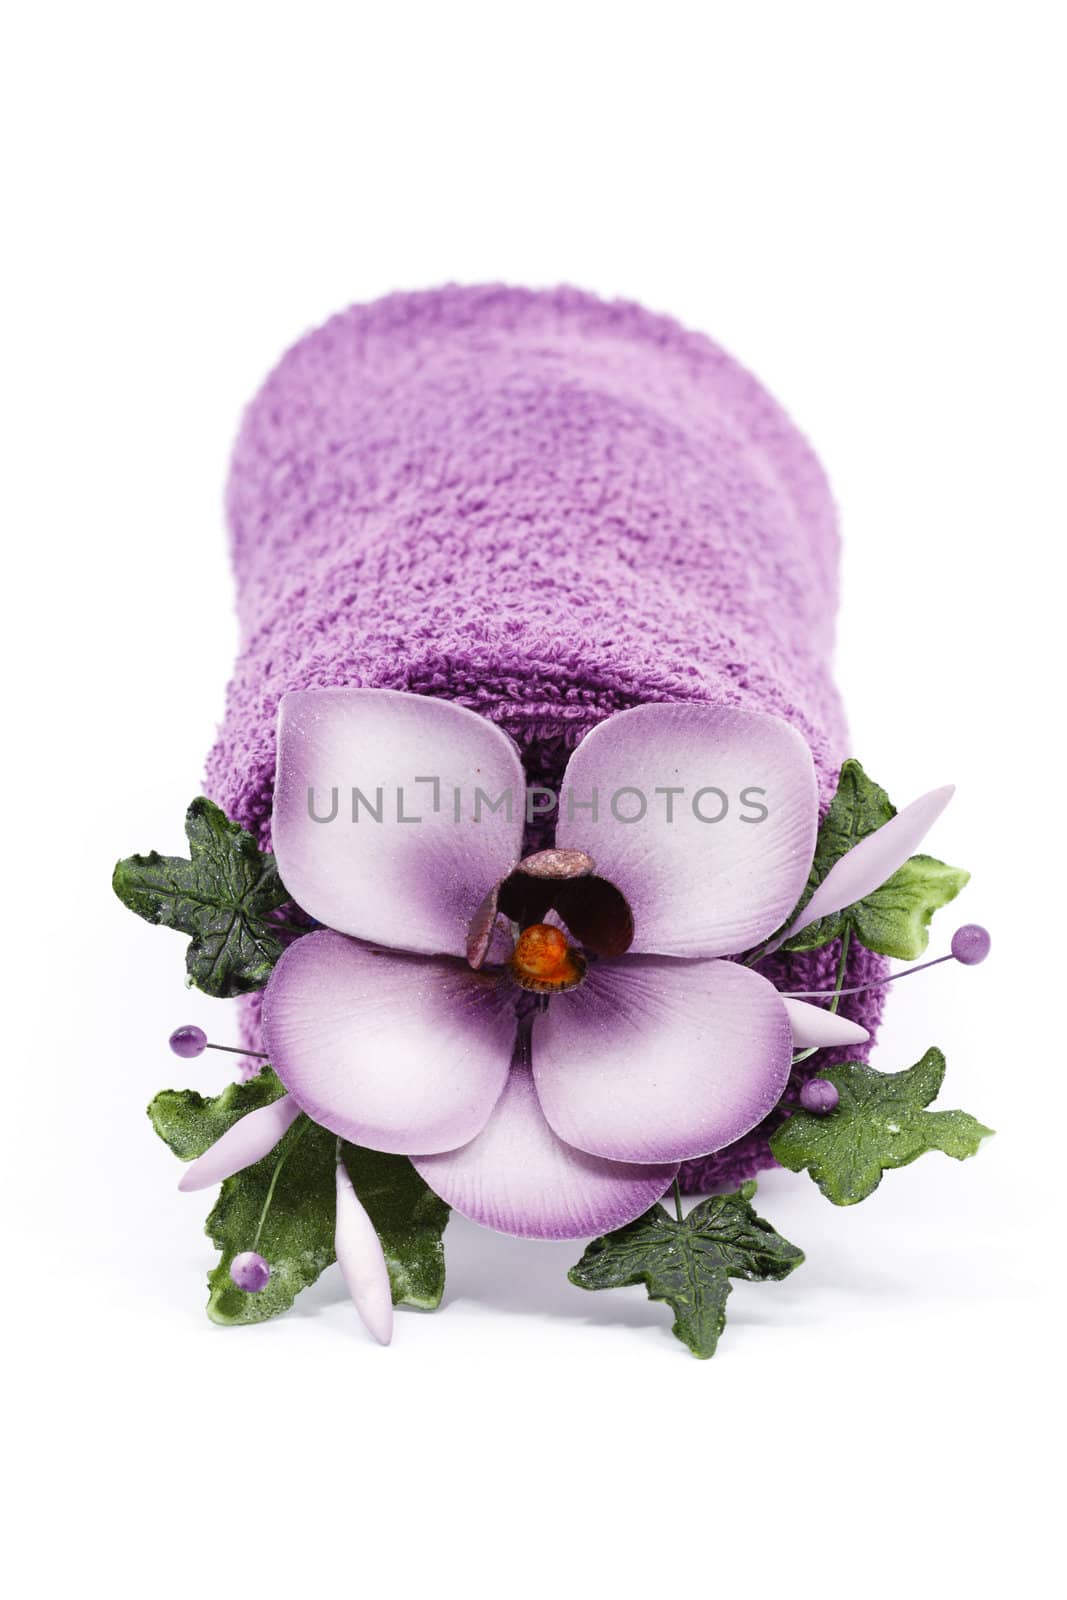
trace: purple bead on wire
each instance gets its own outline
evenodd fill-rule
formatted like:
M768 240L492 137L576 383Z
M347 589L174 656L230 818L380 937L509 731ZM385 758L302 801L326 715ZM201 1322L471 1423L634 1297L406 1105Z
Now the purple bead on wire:
M172 1032L169 1038L169 1044L172 1051L181 1058L189 1059L201 1055L207 1047L207 1036L203 1029L195 1025L183 1025Z
M956 929L951 942L951 954L960 963L968 966L980 964L989 954L991 946L991 937L987 929L978 924L968 924Z
M170 1047L174 1053L183 1058L191 1058L199 1056L206 1048L226 1053L266 1059L265 1052L251 1050L244 1047L223 1045L209 1042L203 1029L195 1025L184 1025L174 1031L169 1038Z
M231 1263L230 1276L236 1286L246 1292L255 1294L261 1292L269 1282L271 1275L270 1266L262 1256L253 1251L239 1253Z
M826 1115L835 1110L839 1103L839 1092L832 1082L819 1078L811 1078L802 1085L799 1096L800 1103L804 1110L815 1115Z

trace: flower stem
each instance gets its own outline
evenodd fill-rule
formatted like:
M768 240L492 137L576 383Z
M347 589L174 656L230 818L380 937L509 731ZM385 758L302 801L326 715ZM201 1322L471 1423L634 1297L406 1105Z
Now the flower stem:
M682 1201L682 1196L677 1176L673 1183L673 1192L677 1222L684 1223L684 1213Z
M290 1139L287 1149L281 1154L273 1172L250 1249L257 1250L263 1228L272 1202L280 1174L288 1159L299 1143L311 1122L306 1117L301 1117L299 1130L294 1137Z
M841 942L841 949L835 976L835 981L830 1004L827 1009L832 1013L837 1011L841 996L851 937L851 928L846 926ZM805 1049L793 1056L792 1065L794 1067L814 1054L822 1047L817 1045Z
M828 1009L832 1014L837 1011L843 986L851 937L851 926L847 924L841 940L841 948L836 972L833 996Z
M955 960L955 956L951 953L922 963L864 984L840 989L839 995L860 994L895 982L901 979L945 962ZM810 991L781 991L786 998L803 999L823 999L834 992L826 990L812 990Z

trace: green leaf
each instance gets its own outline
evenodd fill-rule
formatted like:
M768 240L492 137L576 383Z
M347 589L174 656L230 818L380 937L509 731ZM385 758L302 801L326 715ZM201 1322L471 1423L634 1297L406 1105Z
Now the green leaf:
M878 1187L884 1171L905 1166L932 1149L961 1160L976 1154L982 1140L993 1132L967 1113L955 1110L930 1112L924 1109L939 1093L946 1068L942 1051L932 1047L913 1067L896 1074L882 1074L857 1061L826 1069L819 1075L834 1084L841 1097L836 1111L820 1117L798 1109L769 1139L775 1159L792 1171L807 1170L825 1196L837 1205L850 1205L865 1199Z
M867 776L859 761L851 758L844 761L833 800L820 826L808 885L793 915L801 910L835 863L862 839L879 828L897 814L887 792Z
M934 911L953 900L969 879L969 874L923 854L911 857L886 883L858 902L812 924L784 943L783 949L790 952L812 951L842 938L847 931L869 951L900 959L915 960L926 950L929 924ZM805 890L785 925L794 922L835 863L860 841L897 814L884 789L868 778L859 762L849 758L842 767L837 791L819 830L813 864Z
M256 1076L244 1082L230 1084L216 1097L204 1097L194 1090L165 1090L156 1095L147 1109L156 1132L181 1160L189 1161L201 1155L232 1126L248 1113L272 1102L285 1092L282 1084L270 1067L264 1067Z
M112 888L125 905L150 923L170 927L190 936L186 965L191 982L210 995L227 998L263 987L283 949L268 915L290 900L270 855L260 851L251 835L227 819L217 806L202 796L189 805L185 825L190 847L190 858L135 855L116 864Z
M267 1158L225 1181L205 1227L223 1257L209 1276L208 1314L213 1321L228 1325L257 1323L280 1313L334 1261L336 1139L333 1134L301 1116ZM406 1157L382 1154L344 1143L342 1153L350 1178L378 1233L389 1272L393 1301L433 1310L439 1303L444 1289L445 1267L442 1236L450 1209L429 1190ZM271 1278L265 1290L253 1295L238 1289L229 1276L234 1256L255 1247L271 1266Z
M336 1137L301 1115L266 1158L225 1181L205 1227L223 1256L209 1277L209 1316L218 1323L239 1324L263 1321L287 1309L301 1289L311 1284L334 1259ZM350 1178L380 1237L390 1277L394 1302L430 1309L439 1305L445 1282L443 1235L450 1209L428 1188L407 1158L342 1144L342 1153ZM217 1097L204 1097L192 1090L164 1090L147 1109L155 1130L183 1161L197 1158L243 1116L277 1099L285 1090L273 1070L267 1067L247 1082L227 1086ZM233 1257L254 1247L270 1262L272 1276L265 1290L256 1295L239 1290L228 1276Z
M335 1136L302 1116L294 1122L277 1146L264 1159L225 1181L204 1228L223 1255L209 1275L208 1316L216 1323L231 1325L258 1323L289 1309L299 1291L310 1285L334 1259L335 1188ZM256 1295L238 1289L229 1275L234 1256L253 1248L263 1255L271 1267L271 1276L266 1288Z
M842 914L848 918L858 941L870 951L903 960L916 960L927 948L929 926L933 913L954 899L969 880L970 874L926 855L912 856L882 887Z
M593 1241L567 1276L578 1287L594 1290L644 1283L650 1299L667 1302L676 1316L672 1331L700 1359L712 1357L725 1324L725 1306L733 1277L760 1281L781 1280L805 1259L801 1251L778 1234L749 1204L756 1185L747 1183L738 1193L703 1200L679 1223L658 1204L623 1228Z
M354 1187L379 1236L389 1271L394 1302L432 1310L440 1304L445 1282L444 1230L450 1215L449 1207L426 1185L407 1158L346 1144L342 1155Z

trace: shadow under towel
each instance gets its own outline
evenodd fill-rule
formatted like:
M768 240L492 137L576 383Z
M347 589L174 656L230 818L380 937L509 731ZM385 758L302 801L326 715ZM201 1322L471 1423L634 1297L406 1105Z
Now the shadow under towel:
M219 738L207 764L207 793L269 847L276 711L283 692L315 686L385 687L449 698L499 723L520 745L530 781L556 788L568 755L585 731L612 712L647 701L712 700L788 718L812 747L825 809L847 747L842 709L829 672L837 587L837 519L822 468L794 425L758 382L709 340L628 303L605 303L580 291L450 287L352 307L297 343L271 374L246 414L234 454L228 503L242 645ZM726 1150L682 1169L688 1189L732 1184L771 1164L765 1125ZM802 988L831 987L838 951L766 962L767 975ZM883 998L876 992L843 1000L842 1012L874 1028ZM885 970L879 959L855 947L847 969L853 984ZM244 1042L258 1047L258 996L244 1003ZM820 1067L864 1051L821 1052Z

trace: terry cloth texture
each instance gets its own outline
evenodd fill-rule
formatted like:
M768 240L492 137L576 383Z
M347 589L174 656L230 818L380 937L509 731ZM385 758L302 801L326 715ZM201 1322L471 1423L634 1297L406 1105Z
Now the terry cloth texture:
M352 307L296 343L269 377L244 418L233 460L228 506L242 643L222 728L207 767L207 793L268 846L277 704L286 690L316 686L379 686L453 699L499 723L520 745L531 781L556 787L569 752L588 729L614 711L648 701L712 701L753 708L789 719L811 744L826 805L847 747L844 719L830 673L839 548L834 508L821 466L790 420L758 382L708 339L629 303L605 303L580 291L448 287ZM735 1182L772 1163L764 1129L686 1170L690 1189ZM804 989L832 984L836 949L766 966ZM846 999L841 1009L870 1026L878 1020L881 995ZM852 983L884 966L858 949L848 963ZM257 1045L256 998L245 1010L246 1043Z

